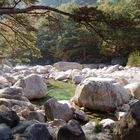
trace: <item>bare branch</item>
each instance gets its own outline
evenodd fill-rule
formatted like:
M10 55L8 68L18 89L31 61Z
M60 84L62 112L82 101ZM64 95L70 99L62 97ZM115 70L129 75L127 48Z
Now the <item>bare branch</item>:
M73 14L68 13L55 8L53 8L48 6L44 6L36 5L38 6L33 6L26 8L21 9L19 8L13 8L13 9L6 7L0 7L0 15L6 14L10 15L8 14L19 14L26 13L24 14L28 13L26 14L33 13L39 10L39 11L43 10L41 11L50 11L61 14L66 16L73 17Z

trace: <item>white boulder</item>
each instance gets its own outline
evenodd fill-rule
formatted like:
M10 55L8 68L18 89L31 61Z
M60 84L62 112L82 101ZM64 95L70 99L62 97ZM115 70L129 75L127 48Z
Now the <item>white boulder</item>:
M128 90L136 99L140 100L140 83L132 83L127 85L124 87L124 88Z
M113 126L115 122L114 120L107 118L109 119L104 119L99 122L99 125L103 127L101 128L113 128Z
M8 80L3 76L0 75L0 89L2 89L2 88L10 86L10 84Z
M53 65L55 68L61 71L65 71L71 69L80 69L81 70L82 69L82 65L78 63L74 62L66 62L60 61L62 62L58 62Z
M18 86L23 88L24 95L29 99L35 99L44 98L46 96L47 86L45 82L42 77L36 74L32 74L25 77L26 78L20 79L20 80L16 82L14 86Z
M128 102L130 98L130 94L128 94L127 90L126 90L120 85L116 83L110 82L108 82L112 80L110 80L105 78L87 78L77 86L74 97L72 98L72 102L78 105L79 106L87 108L94 110L105 111L113 111L117 107L123 104Z

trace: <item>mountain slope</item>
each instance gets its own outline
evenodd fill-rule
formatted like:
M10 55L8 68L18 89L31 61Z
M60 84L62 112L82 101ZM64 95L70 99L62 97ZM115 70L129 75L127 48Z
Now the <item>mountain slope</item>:
M97 0L40 0L42 4L48 5L51 6L60 6L61 4L73 2L80 4L91 4L96 3Z

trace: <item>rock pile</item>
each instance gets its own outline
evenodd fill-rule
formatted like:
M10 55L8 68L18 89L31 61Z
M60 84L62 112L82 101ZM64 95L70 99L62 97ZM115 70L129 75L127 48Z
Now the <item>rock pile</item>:
M83 65L73 62L58 62L53 65L39 66L14 66L5 64L0 67L0 140L76 140L134 140L139 140L140 138L140 101L138 101L140 98L140 67L123 67L119 65L109 66L103 64L95 65L96 64L88 65ZM47 79L52 79L62 81L70 81L77 86L74 97L69 101L58 101L55 99L50 99L42 106L38 106L31 103L31 100L36 99L45 98L47 95ZM88 110L86 109L108 112L112 112L116 115L116 119L106 118L103 119L98 122L92 122L88 117L83 110Z

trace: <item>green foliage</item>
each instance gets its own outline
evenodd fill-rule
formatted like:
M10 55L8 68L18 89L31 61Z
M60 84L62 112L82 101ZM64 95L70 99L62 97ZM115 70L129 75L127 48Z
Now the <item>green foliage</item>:
M34 61L36 61L33 56L38 57L43 56L39 61L43 61L49 63L50 59L53 55L57 60L78 61L86 63L96 62L100 62L103 60L103 56L115 57L120 56L128 56L130 52L140 49L139 39L140 37L140 23L139 25L140 17L140 13L139 6L140 0L104 0L104 3L99 3L96 7L92 5L85 6L72 3L63 5L59 8L74 15L69 17L71 18L64 17L60 15L49 12L41 16L39 13L39 16L21 14L15 15L2 15L0 22L0 58L7 58L15 60L13 61L21 60L19 61L26 60L28 55ZM17 7L21 6L18 1L12 0L2 0L0 3L0 7L5 7L7 6L13 8L17 2ZM25 7L36 4L37 0L22 0L22 6ZM77 3L81 2L76 0L75 2ZM92 0L88 0L89 3L93 1ZM83 0L82 3L86 2Z
M48 96L53 97L51 98L55 98L59 100L70 100L74 95L76 86L70 83L66 83L59 81L50 80L48 81L50 86L48 88Z
M0 56L1 58L5 58L11 60L15 62L29 61L28 56L31 55L36 57L40 57L40 55L39 48L38 50L35 46L36 36L36 30L32 22L35 19L31 16L28 16L24 14L20 14L18 15L3 15L1 16L0 25ZM5 0L0 3L0 7L14 7L18 1L10 0ZM32 4L37 1L35 0L29 0L31 1L24 0L23 3L23 4L28 5ZM18 7L18 4L17 5Z
M89 6L81 7L75 10L75 21L84 26L93 33L100 37L100 41L101 43L99 47L102 53L106 55L117 56L126 56L132 51L136 49L139 49L139 43L140 31L139 20L140 16L139 7L139 0L131 0L127 1L124 0L117 2L108 2L102 3L97 7Z
M81 25L77 24L72 20L65 17L58 15L60 16L57 15L58 18L57 19L58 21L56 26L54 23L53 28L55 29L50 28L46 23L45 25L46 22L41 23L40 30L39 28L38 35L36 45L36 47L40 49L45 60L51 59L49 58L51 57L47 54L52 54L55 60L76 61L84 62L84 63L88 61L89 63L94 62L95 62L95 58L99 57L99 52L98 48L99 38L84 27L81 27ZM73 13L74 9L77 9L79 5L75 4L65 4L60 7L60 9L64 11L67 10L67 12ZM51 16L55 16L56 18L56 14ZM46 21L47 19L43 20Z
M139 8L138 6L140 1L138 0L124 0L117 3L105 3L100 5L99 8L100 9L103 11L106 16L107 24L107 26L105 26L109 32L103 33L103 36L107 38L108 42L103 41L102 45L100 46L101 48L102 53L108 55L110 54L114 56L126 56L131 52L137 50L135 49L140 49L139 40L140 34L140 29L139 22L140 16Z
M140 52L136 51L137 52L134 52L129 55L127 65L131 66L140 67Z

